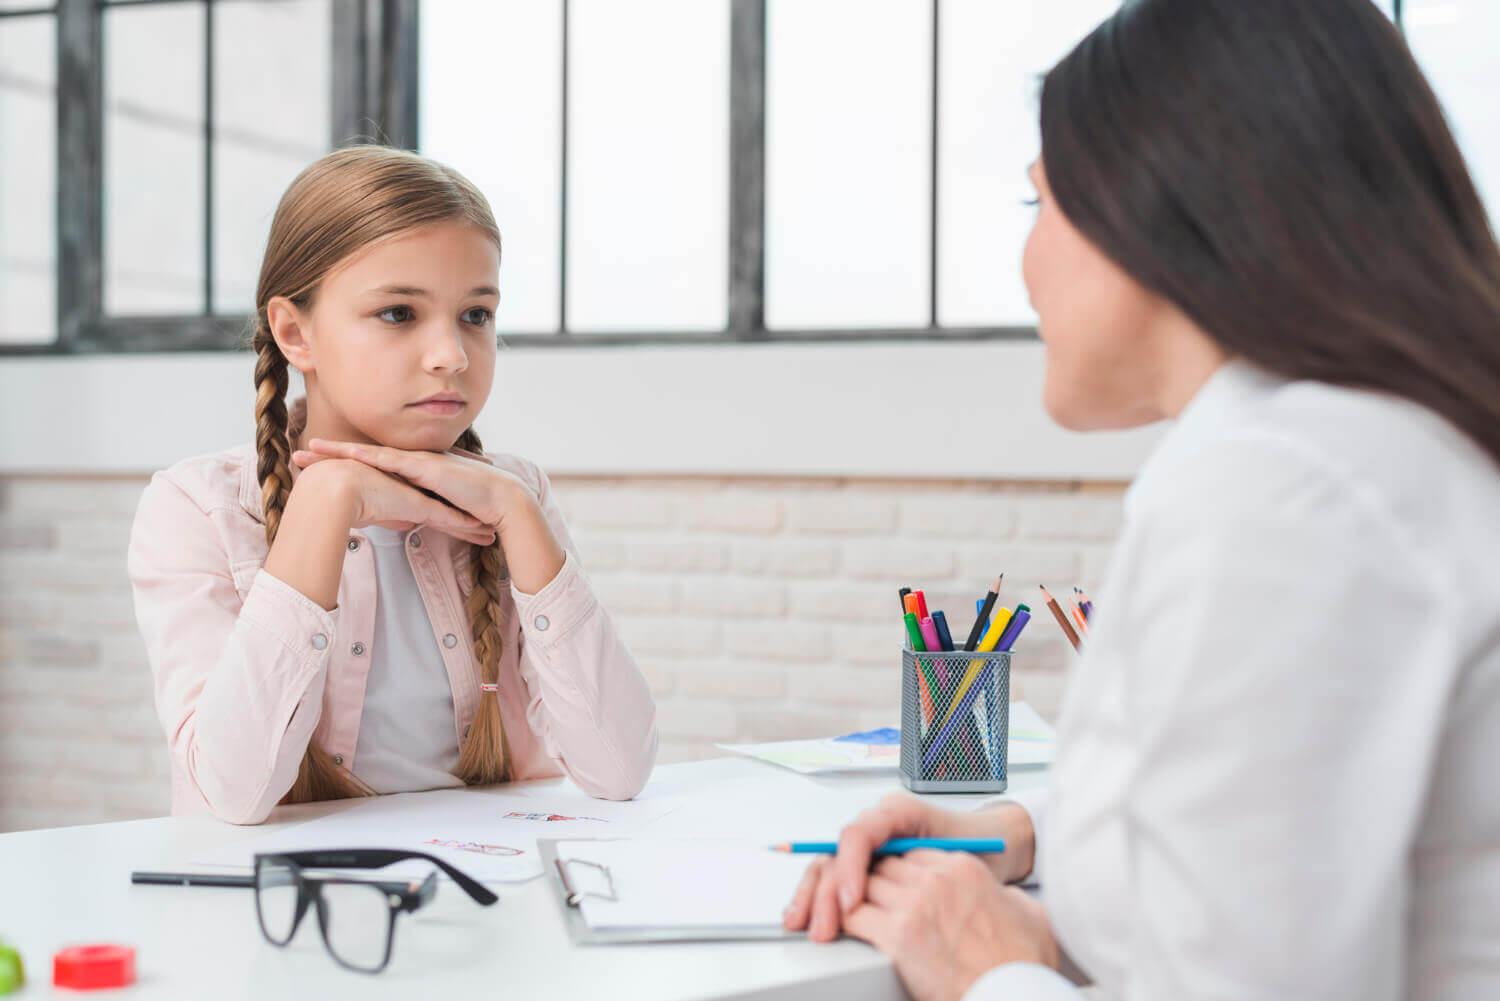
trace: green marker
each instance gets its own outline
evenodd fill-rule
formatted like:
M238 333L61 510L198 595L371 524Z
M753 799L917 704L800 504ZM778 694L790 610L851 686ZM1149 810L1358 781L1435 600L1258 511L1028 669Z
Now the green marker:
M943 691L934 668L929 659L918 657L917 662L924 677L936 711L940 717L946 713L947 706L942 697ZM920 628L917 616L908 611L904 616L905 626L914 652L928 652ZM935 735L935 729L931 729L926 736L930 738ZM925 738L922 742L925 753L927 741ZM926 721L931 726L932 721Z

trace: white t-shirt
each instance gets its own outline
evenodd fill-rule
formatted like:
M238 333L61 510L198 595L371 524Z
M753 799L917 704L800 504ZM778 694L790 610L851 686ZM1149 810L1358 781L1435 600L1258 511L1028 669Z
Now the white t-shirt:
M451 683L409 560L405 532L370 525L362 530L372 546L376 571L377 599L368 673L353 765L355 775L380 794L462 786L463 782L453 774L459 759Z

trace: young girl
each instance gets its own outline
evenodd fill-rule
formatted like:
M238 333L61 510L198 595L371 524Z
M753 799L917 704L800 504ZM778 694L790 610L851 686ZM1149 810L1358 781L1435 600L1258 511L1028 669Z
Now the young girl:
M207 811L230 823L259 823L280 803L549 777L564 773L595 797L630 799L646 782L658 748L654 704L645 681L583 574L545 473L523 458L484 454L472 423L489 396L495 363L500 235L484 197L457 172L407 152L357 146L324 156L293 181L275 212L256 295L256 443L182 462L154 476L138 509L128 557L137 613L155 678L156 702L172 755L174 813ZM288 365L302 373L308 394L287 412Z

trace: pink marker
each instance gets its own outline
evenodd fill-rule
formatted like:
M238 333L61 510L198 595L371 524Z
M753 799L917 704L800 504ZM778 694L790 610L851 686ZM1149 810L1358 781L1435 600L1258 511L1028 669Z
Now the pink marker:
M932 617L928 616L920 618L919 626L924 643L929 651L939 651L943 650L935 623ZM946 665L943 660L934 658L932 662L938 675L939 682L945 687L948 683Z

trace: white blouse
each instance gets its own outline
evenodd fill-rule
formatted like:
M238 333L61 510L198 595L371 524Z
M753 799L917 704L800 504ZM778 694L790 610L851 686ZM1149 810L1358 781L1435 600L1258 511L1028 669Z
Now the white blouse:
M1126 494L1125 525L1064 705L1048 803L1035 807L1044 898L1062 948L1111 1000L1132 1001L1316 999L1320 1001L1500 999L1500 531L1500 469L1471 440L1424 408L1380 394L1277 379L1238 361L1225 366L1201 389ZM967 994L969 1001L1079 998L1069 982L1042 967L1013 963L987 973Z

